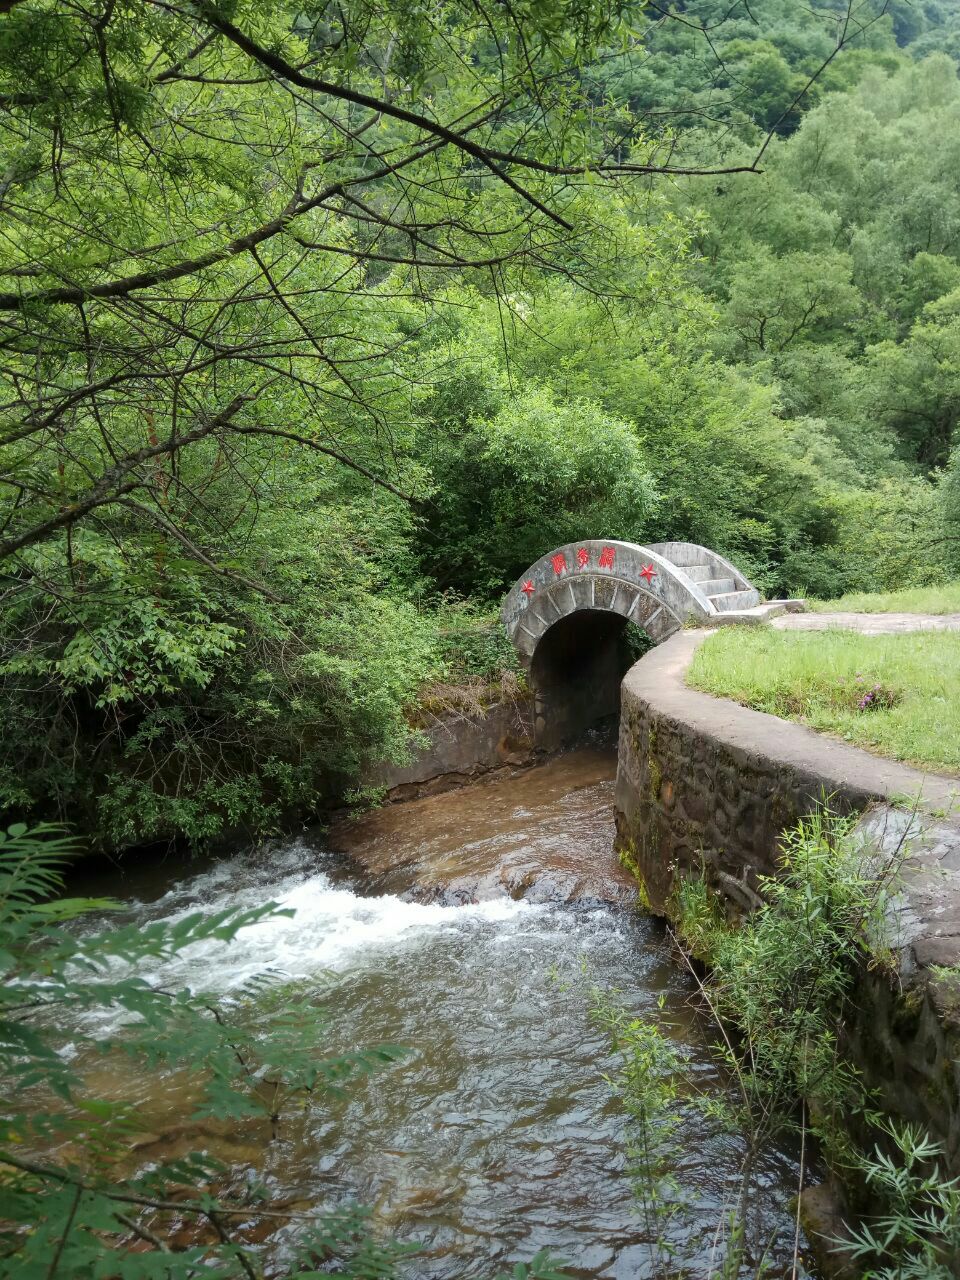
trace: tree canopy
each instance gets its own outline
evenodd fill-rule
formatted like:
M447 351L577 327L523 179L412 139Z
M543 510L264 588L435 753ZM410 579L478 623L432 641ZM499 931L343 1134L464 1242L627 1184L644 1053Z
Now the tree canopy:
M404 759L434 691L469 685L475 704L524 687L495 609L507 585L545 550L574 538L689 539L732 557L770 594L939 584L960 570L960 5L948 0L507 0L492 7L473 0L0 0L0 803L1 1073L29 1090L1 1115L0 1274L254 1277L258 1250L229 1225L254 1202L207 1194L219 1172L201 1159L158 1164L130 1179L114 1168L127 1114L101 1099L81 1097L50 1015L69 1004L119 1010L136 1024L100 1047L139 1062L174 1061L203 1081L206 1114L277 1122L279 1102L394 1060L389 1047L330 1060L317 1055L318 1011L285 1001L265 1024L244 990L228 1009L146 984L121 967L234 934L272 907L81 935L70 924L100 902L56 900L68 824L88 848L137 850L269 833L363 795L371 764ZM372 1237L353 1210L303 1224L289 1265L389 1280L406 1250ZM211 1229L211 1240L170 1254L148 1215L174 1212ZM559 1280L544 1251L515 1274ZM57 1163L30 1155L59 1141Z
M491 12L473 3L199 4L18 0L0 12L0 501L0 689L9 730L0 760L0 797L14 816L68 817L105 844L213 836L236 824L262 831L355 785L369 762L404 753L418 689L450 668L450 609L483 610L546 544L573 536L688 537L739 558L768 590L835 590L887 580L919 553L929 581L949 566L948 485L937 487L953 451L952 293L960 284L954 237L960 206L952 180L957 68L944 53L917 62L951 15L927 6L919 27L885 0L826 0L790 13L766 0L664 6L608 0L522 0ZM908 551L889 553L903 511L917 534Z

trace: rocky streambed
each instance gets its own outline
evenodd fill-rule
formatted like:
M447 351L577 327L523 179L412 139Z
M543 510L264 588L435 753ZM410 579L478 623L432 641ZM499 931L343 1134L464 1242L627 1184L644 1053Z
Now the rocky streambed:
M502 899L573 906L628 906L636 900L637 884L613 854L612 783L616 770L616 752L612 747L584 747L560 755L539 766L449 792L384 808L334 824L326 840L330 848L348 856L363 873L371 892L401 894L410 900L465 903Z
M253 1175L264 1180L274 1203L305 1211L354 1199L373 1206L375 1230L420 1243L408 1273L417 1280L482 1280L549 1245L581 1280L631 1280L665 1275L657 1233L631 1191L628 1118L609 1081L619 1065L590 1011L593 990L614 994L633 1016L655 1015L682 1057L697 1092L722 1101L732 1095L709 1045L714 1034L697 1009L695 985L670 955L660 923L636 913L635 887L612 853L615 752L600 746L577 749L535 768L338 823L334 829L197 867L177 865L112 874L111 890L126 897L128 917L144 921L275 900L294 914L249 926L230 944L204 943L142 975L165 986L190 985L229 1005L254 975L269 968L294 992L329 1011L318 1055L386 1042L410 1046L410 1055L338 1096L319 1093L285 1117L273 1136L252 1126L240 1132L189 1122L199 1085L172 1073L111 1075L110 1089L135 1106L144 1126L130 1158L135 1163L200 1146L228 1163L236 1186ZM685 1202L666 1230L675 1253L669 1273L707 1279L719 1262L717 1241L740 1190L745 1141L682 1098L671 1169ZM795 1254L795 1223L790 1204L802 1179L797 1153L785 1145L764 1149L755 1159L747 1206L752 1238L762 1242L771 1278L811 1275ZM290 1222L264 1240L268 1274L282 1276ZM742 1276L752 1275L756 1256L746 1258Z

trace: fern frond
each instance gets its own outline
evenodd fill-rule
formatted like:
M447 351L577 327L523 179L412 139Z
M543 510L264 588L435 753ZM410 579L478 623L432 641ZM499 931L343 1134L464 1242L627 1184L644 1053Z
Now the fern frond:
M63 884L61 870L64 864L79 849L76 840L65 833L62 827L52 824L42 823L30 828L25 823L12 824L5 832L0 831L0 920L16 914L38 902L54 897Z

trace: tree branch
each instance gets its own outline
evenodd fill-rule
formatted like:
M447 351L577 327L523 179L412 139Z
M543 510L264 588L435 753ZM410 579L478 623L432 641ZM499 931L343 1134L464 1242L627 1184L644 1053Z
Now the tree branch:
M519 184L495 162L498 158L513 163L524 163L508 154L495 152L474 142L461 133L429 118L387 100L307 75L278 55L263 47L225 18L209 4L200 5L200 19L218 31L255 61L269 69L280 78L300 87L364 107L412 125L457 148L481 162L498 178L547 217L568 231L573 231L573 225Z
M355 471L400 499L415 506L422 506L422 501L404 492L372 471L340 452L313 439L288 430L257 425L250 426L233 426L231 430L232 434L243 434L269 436L290 440L330 457Z
M192 558L218 575L231 579L275 603L284 603L283 598L261 583L256 582L237 572L219 565L170 520L141 503L125 497L117 497L115 502L139 514L155 524L169 536L182 545Z
M144 461L166 454L205 437L228 423L244 404L255 397L250 394L241 394L212 419L195 430L134 452L106 470L82 499L66 506L54 516L19 535L0 542L0 559L6 558L25 547L33 545L58 529L71 525L94 509L112 503L146 483L140 479L116 485L132 470Z

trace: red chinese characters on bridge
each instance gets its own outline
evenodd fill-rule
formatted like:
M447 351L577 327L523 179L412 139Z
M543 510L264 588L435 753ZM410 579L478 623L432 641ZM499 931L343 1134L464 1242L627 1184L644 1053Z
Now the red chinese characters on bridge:
M615 548L610 546L603 546L597 561L598 567L602 569L613 569L615 561ZM551 562L556 575L560 576L568 570L568 563L565 553L557 552L551 556ZM580 547L575 551L578 569L583 570L589 566L591 557L589 550L585 547Z
M614 569L616 560L616 546L603 545L597 557L596 565L598 569L609 570ZM565 551L558 551L549 556L556 577L561 577L568 572L570 567ZM591 565L591 552L586 546L579 546L574 552L577 568L582 572ZM648 587L653 586L653 580L659 575L654 563L641 565L638 576L646 581ZM527 579L522 582L521 590L529 599L535 592L536 588L533 579Z

